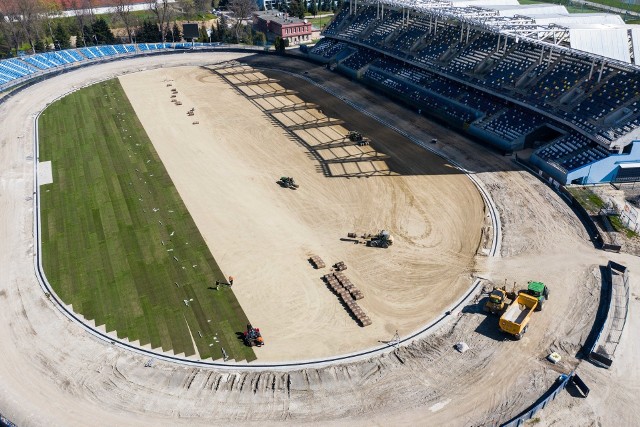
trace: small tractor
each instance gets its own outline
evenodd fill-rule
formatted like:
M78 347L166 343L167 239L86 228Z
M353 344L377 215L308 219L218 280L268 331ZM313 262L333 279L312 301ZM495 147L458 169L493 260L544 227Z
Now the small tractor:
M494 288L485 304L483 308L484 311L495 315L501 315L504 311L508 305L508 296L505 287L501 288Z
M247 329L243 336L243 340L245 344L250 347L256 346L260 347L264 345L264 340L260 332L259 328L254 328L251 324L247 324Z
M545 301L549 299L549 295L550 293L549 289L545 284L541 282L529 281L527 289L521 292L525 293L537 299L538 303L534 311L542 311Z
M283 188L298 189L299 185L295 182L293 177L281 177L277 184L281 185Z
M369 140L363 137L363 136L360 132L354 131L350 131L348 137L351 142L355 142L357 146L364 146L369 145Z
M348 137L350 141L355 142L359 142L363 140L363 137L361 133L356 131L350 131Z
M393 238L388 231L382 229L379 234L373 235L369 235L366 237L370 240L367 241L367 246L376 247L387 248L393 244Z

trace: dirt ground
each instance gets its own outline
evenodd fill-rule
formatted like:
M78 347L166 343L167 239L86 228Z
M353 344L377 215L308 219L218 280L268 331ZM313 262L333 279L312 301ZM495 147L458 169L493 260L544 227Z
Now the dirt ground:
M501 257L477 259L475 274L491 282L543 280L552 288L552 297L542 313L535 313L529 332L520 342L509 341L495 331L497 319L478 313L482 299L454 315L440 331L388 355L315 369L269 370L246 372L196 368L157 361L145 368L147 358L96 339L62 315L44 295L33 273L33 114L55 98L75 86L127 72L135 72L154 67L193 66L231 59L238 54L188 54L125 60L69 72L33 86L0 106L0 235L0 342L4 343L0 365L0 413L22 426L129 425L236 425L271 424L298 425L308 423L327 425L492 425L510 418L535 401L560 375L576 367L592 390L587 400L564 392L538 415L538 425L573 425L636 426L640 411L633 398L638 395L640 349L634 335L639 325L637 257L595 251L580 222L560 197L531 175L518 169L513 162L350 81L317 66L293 60L264 58L242 59L254 65L282 67L299 72L339 93L356 104L404 129L425 142L438 137L437 148L468 168L490 193L499 210L503 234ZM593 323L599 292L599 268L611 258L630 267L632 300L627 324L611 370L598 369L575 357ZM560 366L552 366L543 359L553 349L564 358ZM471 349L462 355L452 348L457 341L467 342ZM300 196L291 191L275 193L280 197Z
M462 174L448 173L445 160L423 150L410 157L406 152L415 152L415 145L396 134L384 133L382 124L370 130L380 151L393 145L392 164L403 164L397 173L367 145L365 154L353 142L321 151L323 163L331 167L331 177L317 171L320 163L257 107L217 74L207 69L182 67L129 74L120 78L123 87L185 203L224 273L235 276L234 291L252 323L260 328L268 345L256 350L259 361L274 361L312 359L353 352L392 338L396 330L405 336L439 315L469 288L484 217L484 204L473 183ZM372 121L337 100L321 108L344 111L337 117L328 118L315 107L273 114L284 128L312 122L304 137L321 148L335 139L344 140L349 131L340 125L318 127L318 123L346 117L353 123ZM358 302L374 324L361 328L321 280L332 264L343 260L349 268L345 273L366 297ZM395 239L393 246L387 250L339 240L352 231L373 233L382 229L391 230ZM282 176L293 176L301 187L297 190L283 189L275 182ZM328 264L326 269L314 270L307 259L316 253ZM288 88L272 82L268 88L241 85L242 90L282 91ZM177 89L181 107L171 102L171 89ZM314 100L292 96L294 104ZM386 171L385 175L359 175L374 171ZM259 97L261 101L274 103L273 97ZM268 78L258 72L254 77L260 81ZM411 168L420 173L400 175ZM220 72L233 78L233 69ZM194 117L185 113L195 107ZM329 163L339 157L343 162Z

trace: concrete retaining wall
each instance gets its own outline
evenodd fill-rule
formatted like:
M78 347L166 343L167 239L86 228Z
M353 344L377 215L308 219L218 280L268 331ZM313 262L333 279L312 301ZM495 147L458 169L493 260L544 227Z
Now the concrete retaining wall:
M604 300L601 304L602 311L597 314L596 322L600 322L597 328L597 334L587 348L588 360L597 365L608 369L613 364L613 358L628 316L629 298L629 276L627 267L610 260L604 271L603 284L604 288L602 295Z
M555 399L560 392L566 388L570 380L572 380L575 374L573 371L569 375L562 374L555 383L537 402L520 414L507 422L501 425L501 427L518 427L523 425L528 420L532 419L538 412L546 407L549 403Z

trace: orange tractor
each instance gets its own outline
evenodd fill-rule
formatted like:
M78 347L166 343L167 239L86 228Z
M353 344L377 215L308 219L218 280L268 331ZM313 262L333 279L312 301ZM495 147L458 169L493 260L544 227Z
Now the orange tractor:
M251 347L255 346L260 347L264 345L264 340L260 332L259 328L254 328L251 324L247 324L247 331L243 334L243 338L245 345Z

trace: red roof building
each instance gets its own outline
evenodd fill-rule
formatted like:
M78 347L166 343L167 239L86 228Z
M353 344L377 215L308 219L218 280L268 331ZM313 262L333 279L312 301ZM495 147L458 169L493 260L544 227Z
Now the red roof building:
M289 40L289 45L295 45L311 41L312 29L312 24L304 20L293 17L289 17L286 13L275 11L262 11L254 13L253 22L254 28L265 33L270 40L280 37L285 40Z

